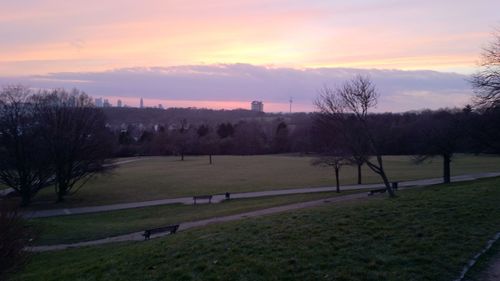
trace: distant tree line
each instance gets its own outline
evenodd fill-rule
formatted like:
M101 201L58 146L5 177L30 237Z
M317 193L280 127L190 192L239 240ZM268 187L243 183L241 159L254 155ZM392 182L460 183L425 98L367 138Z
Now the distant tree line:
M145 125L134 123L108 128L113 135L115 156L156 155L180 155L181 150L188 155L197 155L208 154L211 150L215 154L236 154L240 155L282 153L294 153L313 154L325 150L325 143L339 142L339 132L333 127L325 126L318 122L319 113L302 113L300 114L271 114L255 118L239 118L235 116L235 120L228 120L212 122L199 121L194 118L174 119L163 124L152 124ZM450 141L457 142L455 150L460 153L500 153L499 137L500 130L496 124L500 115L499 110L482 110L468 107L462 108L414 111L402 113L371 113L366 116L380 144L380 149L384 155L412 155L427 154L431 150L436 151L436 147L431 149L431 144L437 144L436 140L450 136ZM355 128L351 142L360 135ZM191 109L195 116L198 109Z
M245 119L227 120L217 122L193 121L187 118L162 124L128 124L110 128L115 137L115 155L121 157L139 155L178 155L182 158L186 155L212 155L216 154L235 155L246 155L297 152L310 153L310 136L311 114L298 114L292 118L288 116L271 116ZM193 109L194 115L197 110Z

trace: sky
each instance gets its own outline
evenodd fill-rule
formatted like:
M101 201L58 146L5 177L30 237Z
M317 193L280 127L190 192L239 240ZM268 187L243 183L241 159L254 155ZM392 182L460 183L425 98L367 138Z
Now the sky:
M96 97L121 99L136 107L141 96L147 105L184 106L219 108L248 107L251 100L263 100L268 111L287 111L290 97L294 98L294 109L298 111L313 111L312 102L323 85L336 85L358 73L370 74L381 93L378 111L400 111L465 105L472 94L466 78L476 70L481 50L490 39L494 28L500 27L500 0L457 1L445 0L364 0L341 1L295 0L208 0L204 1L132 0L83 1L41 0L0 1L0 84L22 83L32 87L77 87Z

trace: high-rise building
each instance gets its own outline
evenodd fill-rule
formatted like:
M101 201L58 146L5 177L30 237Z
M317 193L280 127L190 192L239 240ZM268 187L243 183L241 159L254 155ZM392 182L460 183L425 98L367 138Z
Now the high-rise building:
M142 96L140 99L140 108L144 108L144 104Z
M111 107L111 105L108 99L104 99L103 106L104 107Z
M263 110L264 106L262 101L252 101L251 104L251 110L254 111L263 112Z
M117 101L117 107L122 107L122 102L119 98Z
M158 108L160 109L164 109L162 104L158 104Z
M95 98L95 106L98 107L103 107L103 99L101 98Z

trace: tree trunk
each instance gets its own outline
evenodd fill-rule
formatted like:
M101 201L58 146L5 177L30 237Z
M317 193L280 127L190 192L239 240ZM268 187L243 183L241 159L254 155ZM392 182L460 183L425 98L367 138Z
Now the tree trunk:
M451 170L450 166L451 160L451 156L448 154L443 154L443 182L446 183L450 183L451 181Z
M64 197L66 193L65 187L64 189L61 184L58 184L57 191L57 201L55 202L59 203L64 201Z
M340 193L340 189L339 176L339 168L337 167L335 167L335 171L336 183L336 192L339 193Z
M21 206L24 207L29 205L31 201L32 193L30 187L27 183L27 181L24 177L20 179L20 182L19 189L15 189L21 196L22 201L21 202Z
M362 184L362 171L361 169L363 164L358 164L357 167L358 171L356 172L358 173L357 176L357 182L358 184Z
M25 188L20 190L21 198L22 198L21 205L23 207L25 207L29 205L31 201L31 191Z
M396 196L392 187L386 175L383 167L383 163L382 156L378 155L377 154L377 159L379 166L380 172L379 170L379 175L381 176L386 187L386 189L390 197L394 197Z
M55 202L59 203L64 201L64 197L67 195L68 191L68 183L64 180L61 179L61 180L56 183L57 199L57 201Z
M394 197L396 196L392 187L384 171L382 171L380 175L382 178L387 191L390 197Z
M212 156L210 153L209 158L209 164L212 165Z

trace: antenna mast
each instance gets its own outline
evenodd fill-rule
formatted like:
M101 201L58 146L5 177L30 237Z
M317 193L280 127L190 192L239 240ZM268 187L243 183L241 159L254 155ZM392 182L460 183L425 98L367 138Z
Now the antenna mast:
M292 107L293 99L291 96L289 102L290 103L289 112L290 113L292 113Z

